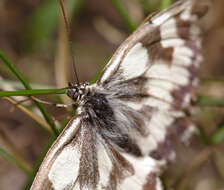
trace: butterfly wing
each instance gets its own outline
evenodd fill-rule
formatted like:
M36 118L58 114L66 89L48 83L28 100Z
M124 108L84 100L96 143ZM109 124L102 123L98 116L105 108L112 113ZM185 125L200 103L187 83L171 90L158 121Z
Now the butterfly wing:
M143 154L147 155L149 154L158 159L174 159L174 153L171 149L170 140L172 136L177 136L186 142L194 129L193 125L185 116L182 110L188 107L192 92L198 81L198 70L199 64L202 58L200 53L201 43L200 29L197 23L207 12L209 4L204 1L183 0L176 3L168 9L154 16L141 25L120 47L115 53L106 67L98 81L97 84L108 91L108 98L111 105L116 105L112 108L117 112L116 117L118 121L122 120L125 114L131 121L135 116L135 127L141 128L142 132L139 138L132 135L129 131L129 136L135 143ZM119 104L126 108L118 109ZM140 116L146 113L146 116Z
M154 65L162 64L166 65L173 65L181 67L196 66L197 68L199 60L193 62L194 58L200 59L200 54L198 51L200 47L200 33L199 29L195 24L206 11L202 12L205 7L197 7L197 10L192 11L195 0L183 0L176 3L168 9L145 21L133 34L123 42L105 68L98 82L99 85L113 87L115 83L119 83L142 76L151 77L151 73L146 73L147 70L152 72L150 68ZM165 73L161 71L162 73L155 72L155 78L163 77L167 81L167 74L171 77L170 73ZM174 82L188 82L183 79L178 81L179 77L175 76L171 79L175 78ZM169 72L178 73L171 67Z
M96 102L87 104L91 109L86 109L73 119L69 123L52 146L46 156L30 190L85 190L99 190L103 189L116 190L136 189L134 190L149 189L161 190L162 187L158 177L160 168L163 161L173 157L171 149L170 134L182 134L182 139L187 139L189 133L184 133L186 128L191 129L191 124L182 111L182 109L188 106L191 92L197 81L197 70L200 59L200 38L199 29L195 24L207 10L201 6L193 7L193 0L178 2L169 9L156 15L139 27L120 47L106 67L96 85L92 87L95 95L90 97ZM90 118L86 117L88 113Z
M70 121L66 128L52 146L46 156L37 174L33 184L30 190L84 190L93 190L95 189L100 190L104 189L113 190L118 189L123 190L130 189L140 190L142 186L147 185L152 188L158 187L161 185L158 177L156 169L158 169L155 162L150 158L137 159L129 156L128 154L120 153L116 150L113 147L107 139L98 131L100 127L96 125L97 121L92 123L85 119L83 115L79 115Z
M81 116L77 116L71 120L63 131L51 147L48 152L45 158L40 167L38 172L32 185L31 190L45 190L56 189L58 188L53 188L53 183L59 181L63 187L64 183L69 184L75 180L78 176L79 162L81 155L79 143L82 143L77 135L80 129L81 125ZM58 189L63 189L63 188L59 187ZM77 143L72 144L76 141ZM58 174L57 176L57 172L59 172Z

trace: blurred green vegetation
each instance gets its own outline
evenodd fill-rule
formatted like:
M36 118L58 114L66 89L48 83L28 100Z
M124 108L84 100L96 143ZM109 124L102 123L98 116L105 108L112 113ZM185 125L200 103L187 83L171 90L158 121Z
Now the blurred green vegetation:
M30 22L30 24L25 34L26 48L28 50L39 48L37 49L42 48L48 44L49 40L49 38L53 38L52 37L55 32L56 28L58 25L59 18L61 13L60 11L59 2L54 0L45 0L34 10L30 18L29 24ZM72 18L74 18L79 12L84 4L85 0L67 0L66 3L67 10L69 14L73 15ZM70 22L74 21L72 19Z

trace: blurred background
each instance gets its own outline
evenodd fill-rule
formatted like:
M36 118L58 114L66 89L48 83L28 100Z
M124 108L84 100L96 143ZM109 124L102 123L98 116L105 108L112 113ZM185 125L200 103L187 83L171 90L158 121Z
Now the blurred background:
M34 88L61 88L67 86L67 81L75 81L72 70L66 33L59 6L59 2L55 0L0 0L0 48L24 75ZM74 50L75 61L80 81L92 81L109 59L118 46L149 13L157 11L166 6L167 0L106 0L66 0L65 5L68 9L68 17L71 22L71 39ZM219 106L196 106L192 108L195 121L201 133L193 138L192 143L187 147L177 143L177 161L170 165L162 177L166 189L187 190L224 190L224 145L222 141L216 144L210 142L210 137L224 126L224 109ZM51 135L43 129L20 109L12 105L9 101L0 99L0 148L18 160L17 167L0 155L0 190L19 190L28 188L30 181L30 170L38 165L38 159L46 152ZM212 23L212 27L205 31L203 46L204 61L201 68L201 82L196 94L211 96L224 99L224 14L223 10L224 0L215 0L212 18L205 23ZM22 89L20 83L1 60L0 62L0 88L5 90ZM52 106L45 106L51 115L60 121L70 117L63 108L59 109ZM39 96L43 99L53 102L68 102L66 95L59 96ZM128 19L121 16L116 3L120 2L128 15Z

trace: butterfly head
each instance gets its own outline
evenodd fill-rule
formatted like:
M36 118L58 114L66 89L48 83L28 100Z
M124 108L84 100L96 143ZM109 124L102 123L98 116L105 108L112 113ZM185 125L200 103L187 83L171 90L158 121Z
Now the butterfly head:
M73 101L78 102L82 100L84 96L88 93L88 88L87 90L88 83L82 83L76 84L68 83L68 87L67 94Z

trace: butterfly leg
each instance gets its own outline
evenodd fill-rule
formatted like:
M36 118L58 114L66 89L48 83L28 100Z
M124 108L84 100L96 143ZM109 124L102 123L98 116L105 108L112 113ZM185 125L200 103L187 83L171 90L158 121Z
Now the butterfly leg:
M24 99L17 102L13 104L10 110L10 112L13 112L17 106L28 101L32 100L32 98L30 97L28 97Z
M54 103L43 100L40 99L33 96L29 97L33 100L37 101L37 102L49 105L55 106L61 108L66 108L72 106L74 105L72 104L62 104Z

